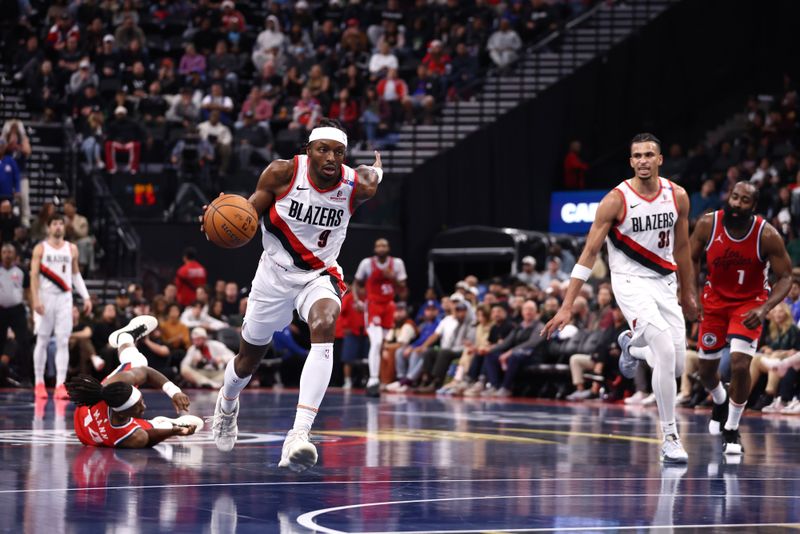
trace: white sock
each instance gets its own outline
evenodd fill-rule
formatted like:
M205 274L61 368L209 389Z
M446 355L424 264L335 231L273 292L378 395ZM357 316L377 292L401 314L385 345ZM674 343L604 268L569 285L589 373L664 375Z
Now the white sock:
M367 386L372 386L379 383L379 377L381 357L381 351L384 334L383 328L379 325L369 325L366 329L370 342L368 361L369 365L370 377Z
M676 358L675 348L671 336L667 330L659 330L652 325L647 325L644 332L644 336L652 350L653 355L652 362L653 369L652 376L652 387L657 400L657 406L662 426L675 421L675 398L677 394L677 390L675 374Z
M117 346L120 347L127 344L131 344L135 343L133 338L129 333L125 332L126 333L119 334L117 338Z
M720 405L724 403L726 399L726 393L724 388L721 382L718 382L717 386L712 390L710 391L714 404Z
M729 430L734 430L738 429L741 417L745 408L746 403L739 404L734 402L733 400L729 400L729 409L728 418L724 426L724 429Z
M62 385L65 382L69 363L69 336L57 336L56 341L55 368L56 366L56 386Z
M230 360L226 366L224 377L224 383L221 392L222 396L221 403L222 410L227 413L231 413L235 409L235 405L240 393L247 385L251 379L252 375L243 378L238 376L234 369L234 363L236 358Z
M333 343L312 343L308 356L303 367L300 380L298 404L293 429L309 432L313 423L328 386L332 372L333 362Z
M47 348L49 341L49 335L48 337L37 335L36 340L33 357L34 363L34 368L35 384L44 383L44 376L47 359Z
M671 434L677 437L678 435L676 424L674 420L670 421L672 422L666 423L662 422L661 425L662 432L665 437Z

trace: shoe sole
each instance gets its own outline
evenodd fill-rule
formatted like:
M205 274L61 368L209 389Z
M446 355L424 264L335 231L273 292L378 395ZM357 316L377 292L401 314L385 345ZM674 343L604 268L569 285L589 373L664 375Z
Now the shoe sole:
M735 444L731 444L726 446L723 452L724 456L739 456L743 455L743 449L741 445Z
M146 327L145 331L139 339L151 333L158 325L158 321L155 317L148 315L142 315L134 318L125 326L113 332L109 335L108 342L112 348L118 348L117 339L119 335L132 329L134 329L142 325Z
M303 443L297 445L286 460L279 463L279 467L285 467L296 473L302 472L316 465L318 459L318 455L315 447L310 443Z
M661 460L662 464L669 465L679 465L688 464L688 458L681 458L677 459L664 456L662 456Z

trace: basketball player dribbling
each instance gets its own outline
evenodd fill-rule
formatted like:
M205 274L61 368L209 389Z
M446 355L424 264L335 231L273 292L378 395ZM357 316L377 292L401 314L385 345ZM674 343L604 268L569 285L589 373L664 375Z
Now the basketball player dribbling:
M72 292L74 287L83 300L83 312L88 315L93 309L88 291L79 269L79 253L76 245L65 241L65 224L63 216L57 214L50 217L47 226L48 237L34 247L32 254L30 278L30 289L36 334L34 353L35 398L48 399L44 378L47 356L47 348L51 335L55 334L56 348L55 360L56 374L56 387L54 395L56 399L69 399L64 382L67 374L69 359L69 339L72 329Z
M620 334L620 370L627 378L633 378L640 359L646 360L653 369L652 384L657 401L662 433L661 460L665 463L686 463L688 456L679 438L675 418L676 376L682 373L685 357L685 317L692 321L697 317L696 287L689 247L688 223L689 199L684 189L657 175L663 160L660 142L653 134L637 134L631 141L630 164L634 171L634 177L624 181L605 196L599 205L581 257L572 272L569 286L560 310L545 326L542 333L548 336L570 323L572 306L583 284L588 278L605 239L608 243L609 265L614 295L632 330ZM678 289L676 271L681 282ZM676 294L680 288L680 304Z
M783 301L792 286L792 264L781 237L775 228L754 213L759 193L757 188L749 182L738 182L733 188L723 209L705 215L699 220L691 237L692 258L699 270L701 256L705 253L708 274L702 297L702 318L698 335L700 380L712 396L713 405L709 431L712 435L723 435L723 454L737 456L744 452L738 428L751 388L750 362L755 353L765 317L769 311ZM726 346L730 346L731 378L728 393L721 382L718 369L722 351ZM770 268L777 279L770 292L767 275Z
M218 395L212 427L215 443L220 450L229 451L234 447L238 431L239 396L261 361L274 333L290 324L294 310L310 327L311 347L301 374L299 397L294 424L284 442L279 466L300 472L316 464L318 451L309 440L309 432L328 386L332 370L334 333L345 285L337 260L353 211L362 203L375 195L383 174L379 152L375 152L375 164L352 169L343 164L347 143L347 135L336 120L323 119L319 127L312 129L305 154L296 156L291 160L274 160L261 174L255 191L249 199L259 215L264 249L252 284L242 328L239 353L227 364L223 386Z
M355 275L355 280L358 285L366 288L365 325L370 344L368 360L370 376L366 388L366 395L372 397L380 397L380 375L381 352L385 335L394 325L395 304L394 300L396 289L405 288L407 276L403 259L389 256L390 249L388 240L382 238L375 241L374 249L375 255L360 262Z

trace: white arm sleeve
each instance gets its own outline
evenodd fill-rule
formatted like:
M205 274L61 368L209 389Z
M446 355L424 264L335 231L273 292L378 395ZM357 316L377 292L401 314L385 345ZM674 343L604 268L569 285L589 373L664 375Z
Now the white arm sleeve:
M90 299L90 295L80 272L74 272L72 275L72 279L73 287L78 293L84 301L88 301Z

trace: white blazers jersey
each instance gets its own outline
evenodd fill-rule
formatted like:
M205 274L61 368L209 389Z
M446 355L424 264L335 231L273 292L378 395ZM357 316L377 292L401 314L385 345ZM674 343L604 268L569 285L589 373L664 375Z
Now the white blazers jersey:
M607 237L610 271L614 274L626 274L649 278L670 275L678 270L673 258L674 236L674 228L678 218L678 210L674 187L669 180L659 177L659 190L654 196L647 198L638 194L627 179L614 189L623 197L624 213L622 220L611 229Z
M346 235L348 224L355 207L354 195L356 187L356 175L354 169L343 165L341 182L326 190L318 189L309 178L308 155L299 155L294 158L294 175L285 193L278 197L261 220L262 238L264 250L275 263L290 273L297 273L300 279L310 279L312 275L326 271L341 282L341 273L336 262Z
M40 287L40 291L46 293L72 293L72 261L71 244L65 240L61 248L53 248L46 240L42 242L43 248L43 252L40 267L40 273L39 277Z

